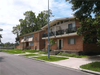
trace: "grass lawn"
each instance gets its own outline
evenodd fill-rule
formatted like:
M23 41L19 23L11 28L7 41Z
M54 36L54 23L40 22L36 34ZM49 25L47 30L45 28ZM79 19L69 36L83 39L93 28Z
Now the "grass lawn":
M14 54L18 54L27 52L31 53L38 52L40 51L32 50L24 50L24 51L21 49L11 49L7 50L2 50L2 52L5 52Z
M60 57L50 56L49 60L48 57L49 56L40 56L38 57L32 57L34 58L47 61L57 61L67 59L69 58Z
M8 50L2 50L2 52L5 52L15 54L26 53L20 49L10 49Z
M94 71L100 72L100 62L94 62L84 65L80 66L80 68L81 68Z
M39 54L28 54L24 55L21 56L28 56L26 57L33 56L39 56Z
M68 53L60 53L57 55L63 56L74 57L78 58L87 57L87 55L77 55L73 53L72 54Z
M39 51L39 54L47 54L47 52Z

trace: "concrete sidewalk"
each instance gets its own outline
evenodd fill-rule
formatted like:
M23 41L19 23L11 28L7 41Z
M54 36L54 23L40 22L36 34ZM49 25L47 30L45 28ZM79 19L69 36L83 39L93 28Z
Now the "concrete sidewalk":
M100 63L100 60L92 60L88 58L77 58L69 57L69 59L61 60L62 61L50 62L50 63L62 66L67 67L74 68L75 69L79 69L81 65L87 64L92 62L99 61Z

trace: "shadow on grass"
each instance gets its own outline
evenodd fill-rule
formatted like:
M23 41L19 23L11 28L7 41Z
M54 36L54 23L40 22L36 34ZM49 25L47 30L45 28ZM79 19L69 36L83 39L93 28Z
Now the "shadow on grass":
M87 59L92 60L100 60L100 55L95 55L91 56L88 56Z

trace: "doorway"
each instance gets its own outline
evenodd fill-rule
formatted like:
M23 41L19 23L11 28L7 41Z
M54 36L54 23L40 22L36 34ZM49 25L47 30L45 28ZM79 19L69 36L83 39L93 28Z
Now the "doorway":
M29 42L26 42L26 47L28 47L29 46Z
M61 38L59 41L59 49L61 49Z

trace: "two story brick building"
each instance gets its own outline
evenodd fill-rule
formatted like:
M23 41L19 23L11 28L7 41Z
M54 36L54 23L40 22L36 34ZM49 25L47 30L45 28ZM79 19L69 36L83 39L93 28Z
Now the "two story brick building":
M62 51L71 52L75 52L82 53L82 52L84 53L92 51L93 53L93 51L95 52L100 51L100 47L96 46L98 45L92 44L84 44L83 42L83 38L82 40L83 36L82 35L78 35L76 31L77 31L77 30L80 26L79 21L74 17L68 17L70 18L66 18L54 19L51 23L50 21L49 28L50 26L49 31L50 39L53 39L55 42L55 44L51 46L51 49L57 51ZM45 49L47 49L48 45L47 47L48 43L48 25L46 25L41 29L45 30L44 35L43 33L42 39L45 40Z
M54 40L55 42L55 44L51 46L51 49L54 51L59 51L74 52L78 53L85 52L100 52L100 46L99 48L96 44L90 43L92 44L84 44L83 42L83 38L82 40L83 36L82 35L78 35L76 31L77 31L77 30L80 26L79 21L74 17L68 17L70 18L65 18L55 19L49 23L49 33L50 37L49 38ZM28 47L32 47L30 48L32 49L38 50L45 49L47 50L48 40L48 25L46 25L40 29L42 29L42 30L34 32L24 35L20 36L20 45L17 47L21 49Z
M44 44L44 40L42 40L42 35L44 32L45 31L42 30L38 31L30 33L20 36L20 43L17 47L16 45L16 48L21 49L29 48L35 50L39 50L43 49L45 45Z

